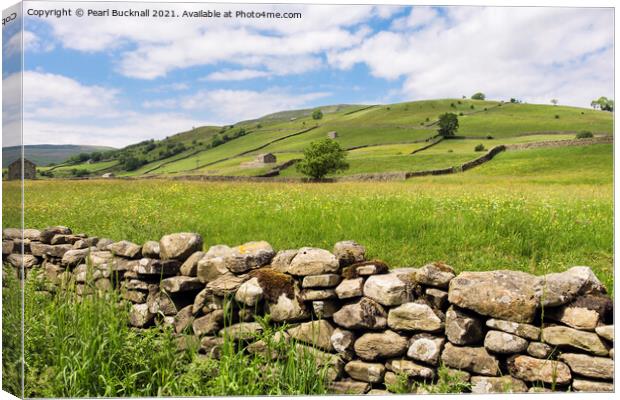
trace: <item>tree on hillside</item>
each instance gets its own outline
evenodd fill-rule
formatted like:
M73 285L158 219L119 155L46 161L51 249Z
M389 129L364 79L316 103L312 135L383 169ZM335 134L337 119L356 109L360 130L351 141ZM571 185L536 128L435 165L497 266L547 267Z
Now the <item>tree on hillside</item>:
M304 158L298 163L296 167L299 172L314 179L320 179L328 174L348 169L349 165L346 161L346 151L341 147L339 143L331 139L326 138L321 140L312 142L304 151Z
M614 112L614 100L603 96L598 99L591 102L591 106L595 109L600 109L604 111Z
M319 109L315 110L314 110L312 114L312 118L315 120L319 120L322 119L323 115L322 111Z
M554 98L555 99L551 99L550 101L555 107L558 103L558 100Z
M471 96L471 99L478 100L485 100L486 97L484 93L480 92L478 92Z
M454 136L458 129L459 125L458 118L456 114L452 113L445 113L439 116L439 125L438 134L444 137Z

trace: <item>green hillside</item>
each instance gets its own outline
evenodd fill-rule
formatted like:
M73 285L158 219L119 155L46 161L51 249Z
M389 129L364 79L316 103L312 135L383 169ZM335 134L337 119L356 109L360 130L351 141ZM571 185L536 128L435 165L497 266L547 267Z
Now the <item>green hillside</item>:
M473 159L484 153L474 151L476 145L483 144L486 150L501 144L573 139L579 131L588 130L596 136L613 134L613 114L609 112L573 107L459 99L441 99L384 105L340 105L321 107L323 117L317 120L312 117L312 109L285 111L224 127L208 126L170 136L162 140L149 140L107 153L107 158L96 163L70 163L54 169L54 176L60 177L74 175L77 170L82 170L81 174L95 176L110 171L119 176L196 175L258 176L287 161L301 158L303 150L313 141L324 138L331 132L336 132L336 139L348 152L349 169L343 175L383 172L402 172L451 167ZM429 144L437 135L437 117L446 112L457 114L459 119L458 139L449 140L414 154L410 153ZM253 162L258 154L269 152L277 156L276 164L262 164ZM280 176L301 176L292 166L281 171Z
M114 150L110 147L78 145L56 145L44 144L42 145L28 145L24 146L24 151L25 157L40 166L47 166L51 164L57 164L63 162L72 156L82 153L91 153L97 151L103 151ZM21 156L21 146L2 147L2 167L6 168L9 164L17 159Z

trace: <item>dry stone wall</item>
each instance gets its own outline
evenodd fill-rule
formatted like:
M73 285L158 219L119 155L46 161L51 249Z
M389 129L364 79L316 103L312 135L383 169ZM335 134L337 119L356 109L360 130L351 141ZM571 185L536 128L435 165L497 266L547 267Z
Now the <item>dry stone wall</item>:
M87 296L97 291L119 290L125 300L132 303L129 324L140 330L158 324L172 325L179 338L199 340L203 352L216 358L224 336L248 342L261 327L253 316L269 314L273 324L288 323L285 340L294 339L297 347L311 351L319 364L327 367L331 391L338 393L382 393L402 381L431 383L437 380L439 370L461 381L474 393L568 390L583 391L613 391L613 304L602 284L588 267L579 266L540 277L516 271L463 272L457 275L451 266L437 262L417 268L390 269L383 261L366 259L365 248L353 241L337 242L331 251L312 247L275 251L269 243L260 240L233 247L218 245L205 249L201 236L194 233L175 233L141 244L75 234L67 227L57 226L39 230L3 229L3 261L28 274L37 268L49 292L59 290L73 282L79 296ZM224 302L232 301L232 322L225 325ZM246 346L249 352L265 351L260 341Z

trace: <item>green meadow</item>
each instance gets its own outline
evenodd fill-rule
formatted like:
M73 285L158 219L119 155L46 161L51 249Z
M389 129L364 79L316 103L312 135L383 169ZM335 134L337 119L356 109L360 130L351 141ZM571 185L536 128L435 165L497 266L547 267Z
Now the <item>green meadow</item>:
M574 265L590 265L611 290L613 279L613 148L609 143L588 146L534 149L501 153L491 162L467 172L448 176L416 178L400 182L280 183L276 182L195 182L151 179L145 180L28 181L25 185L26 226L35 227L63 224L77 231L118 240L125 239L142 242L159 238L168 232L194 231L203 235L207 247L216 244L234 245L253 240L267 240L277 249L315 246L330 249L337 240L353 239L366 246L371 257L383 259L394 267L419 266L431 261L444 261L459 270L517 269L537 274L563 270ZM4 182L4 226L16 226L19 222L18 193L14 182Z

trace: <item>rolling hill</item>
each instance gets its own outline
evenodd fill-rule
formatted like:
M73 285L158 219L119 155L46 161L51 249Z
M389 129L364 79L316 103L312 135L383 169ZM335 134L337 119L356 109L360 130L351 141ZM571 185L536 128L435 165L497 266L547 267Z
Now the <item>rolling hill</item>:
M270 171L274 167L302 157L303 150L313 141L327 137L328 133L336 132L336 140L347 150L350 168L345 175L385 172L419 171L429 169L452 167L480 156L474 149L480 143L488 150L495 145L571 139L580 131L588 130L596 136L611 135L613 131L613 113L574 107L515 103L462 99L440 99L384 105L339 105L320 107L324 115L320 120L312 119L312 109L285 111L228 126L206 126L158 140L144 141L110 153L109 159L94 162L53 167L54 176L60 177L74 175L76 170L83 170L82 174L99 175L109 171L121 176L191 175L259 176ZM456 113L459 119L458 140L449 140L426 148L437 135L437 117L444 112ZM277 157L276 164L261 164L253 162L259 153L274 153ZM281 170L279 175L291 177L300 176L294 167Z
M41 145L28 145L24 146L24 151L25 157L40 166L48 166L53 163L55 164L62 163L70 157L82 153L91 153L97 151L104 151L113 150L113 147L78 145L59 145L43 144ZM12 162L21 156L21 146L2 147L2 167L5 168Z

